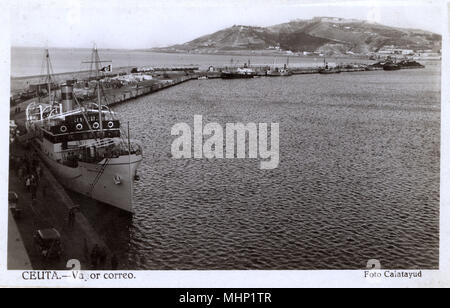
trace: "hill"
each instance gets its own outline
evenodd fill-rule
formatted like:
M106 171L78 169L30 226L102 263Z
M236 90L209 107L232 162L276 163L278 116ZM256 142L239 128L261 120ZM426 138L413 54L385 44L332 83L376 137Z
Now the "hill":
M183 52L216 53L232 51L276 50L280 49L295 52L319 52L329 54L344 54L350 52L358 54L364 54L378 51L384 46L392 45L404 49L419 50L440 49L442 37L437 34L421 30L396 28L359 20L352 20L328 17L318 17L310 20L295 20L290 22L269 27L235 26L201 37L187 43L163 48L153 49L160 51Z

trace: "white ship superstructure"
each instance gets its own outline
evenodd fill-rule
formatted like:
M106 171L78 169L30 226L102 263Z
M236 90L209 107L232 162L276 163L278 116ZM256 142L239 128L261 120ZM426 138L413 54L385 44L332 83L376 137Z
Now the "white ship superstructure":
M97 200L114 206L123 210L132 212L133 183L136 177L137 170L142 160L142 150L139 143L130 139L121 129L121 124L114 112L102 103L101 95L102 91L101 83L97 81L97 101L80 104L73 93L73 86L69 84L62 84L61 89L61 100L58 102L52 99L49 91L48 103L31 103L26 110L27 126L28 132L34 136L33 141L41 157L58 179L67 189L75 191ZM95 48L96 58L99 56Z

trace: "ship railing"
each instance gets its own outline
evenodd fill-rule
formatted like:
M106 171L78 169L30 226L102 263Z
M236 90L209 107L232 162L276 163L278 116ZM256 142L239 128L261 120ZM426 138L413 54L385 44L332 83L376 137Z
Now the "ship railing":
M78 166L78 162L93 163L99 163L104 160L108 160L118 158L122 156L127 156L131 154L139 155L142 153L140 149L136 149L131 152L124 148L112 148L102 151L94 151L93 155L86 153L86 148L70 148L54 153L56 154L60 154L63 162L66 165L74 167Z
M99 148L103 148L117 145L120 142L118 142L113 139L109 138L105 138L105 139L96 140L80 145L80 148L87 148L92 147Z

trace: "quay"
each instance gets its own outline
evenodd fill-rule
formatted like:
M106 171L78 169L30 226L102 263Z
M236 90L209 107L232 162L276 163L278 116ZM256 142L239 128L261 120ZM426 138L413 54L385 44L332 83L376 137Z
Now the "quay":
M33 269L26 249L21 235L20 234L17 224L14 218L10 212L8 212L8 241L7 266L8 270L29 270Z
M195 80L205 76L208 79L214 79L221 78L221 71L227 68L218 68L214 71L198 71L186 73L186 76L180 76L167 80L161 79L150 82L141 82L133 87L125 87L118 89L107 89L105 94L106 98L106 105L112 106L118 104L163 90L183 83L191 80ZM291 69L291 73L294 75L311 74L320 74L320 67L316 68L301 68ZM261 66L259 67L250 67L256 72L256 76L266 76L267 66ZM366 71L366 68L343 68L340 72L361 72ZM182 71L180 68L176 71Z
M105 95L107 101L106 105L112 106L118 104L140 97L166 89L183 83L191 80L198 79L198 75L194 74L191 75L178 77L174 79L152 83L150 84L145 82L138 84L134 87L126 87L125 89L121 89L112 92L106 91Z
M216 79L222 77L222 72L237 70L237 67L211 67L207 70L200 70L199 67L194 66L190 67L172 67L150 68L123 67L116 69L115 73L108 73L100 78L114 80L115 77L124 76L142 77L145 80L141 80L124 84L119 87L106 87L105 93L106 99L106 105L112 106L118 104L165 89L181 84L190 80L201 79ZM38 81L41 76L33 76L29 77L11 78L12 89L11 96L11 105L25 109L28 104L33 100L39 99L44 102L47 99L45 95L40 99L36 92L36 89ZM79 82L84 79L87 82L96 80L89 76L87 71L56 74L56 77L67 82L72 81ZM338 66L339 72L347 73L382 70L384 68L366 64L368 65L348 65ZM288 67L290 75L320 74L324 67ZM244 66L254 71L254 75L260 77L268 76L266 72L272 68L266 65L260 66ZM80 99L83 100L89 100L94 98L88 95ZM28 85L28 89L24 88Z
M82 270L95 270L112 269L111 260L113 254L101 237L97 234L84 215L78 210L78 206L73 202L64 189L44 164L40 162L42 173L39 183L36 200L31 200L31 194L25 187L23 179L19 178L18 169L12 169L9 173L9 191L14 191L20 197L16 207L22 211L20 217L14 217L9 212L8 241L8 270L24 270L28 269L41 270L69 270L66 266L68 261L74 259L80 262ZM62 257L58 259L45 258L36 245L33 237L36 231L49 228L56 228L60 234L63 251ZM23 158L37 157L33 150L25 148L16 141L11 147L11 154ZM104 251L107 257L104 263L93 267L91 257L91 252L96 245ZM72 226L69 222L69 212L75 208L75 218Z

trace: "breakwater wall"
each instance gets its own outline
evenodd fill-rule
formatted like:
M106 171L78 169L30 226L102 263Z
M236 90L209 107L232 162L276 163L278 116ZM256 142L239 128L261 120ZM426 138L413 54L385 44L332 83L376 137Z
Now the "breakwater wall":
M209 79L221 78L221 70L226 68L219 68L219 71L207 72L196 72L198 73L177 77L171 80L160 80L156 83L146 86L138 86L133 89L128 89L118 94L113 95L108 98L108 105L113 105L118 104L146 95L183 83L190 80L196 80L200 77L206 77ZM292 75L313 74L320 74L322 67L315 67L313 68L297 68L289 69ZM260 76L263 77L267 75L267 66L256 67L252 66L251 68L256 71L256 76ZM339 71L344 73L347 72L360 72L369 71L363 67L358 67L356 68L340 68Z
M198 75L190 75L186 76L183 76L175 78L171 80L162 80L156 83L143 87L139 87L139 85L135 88L131 89L129 88L119 94L115 94L108 97L108 105L111 106L125 102L129 100L133 99L153 93L171 87L175 86L193 79L198 79Z
M323 67L318 66L316 67L291 67L287 68L292 75L315 74L319 74ZM238 68L228 67L218 67L215 72L208 72L201 74L210 78L220 78L220 72L225 71L234 71ZM252 66L248 67L253 70L257 76L267 76L266 72L272 68L269 66ZM339 72L361 72L369 70L365 67L345 67L339 66ZM278 67L279 70L283 67ZM375 69L370 69L371 71Z

